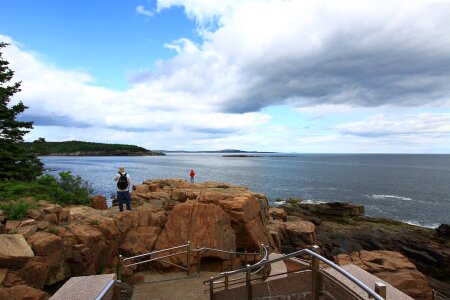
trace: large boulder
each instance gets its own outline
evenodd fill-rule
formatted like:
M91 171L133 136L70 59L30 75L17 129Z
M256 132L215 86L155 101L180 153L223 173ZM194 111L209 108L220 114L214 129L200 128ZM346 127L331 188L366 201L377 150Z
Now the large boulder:
M44 260L48 269L46 276L45 283L49 285L53 284L70 276L70 269L68 265L65 260L64 252L66 248L63 240L60 236L53 234L41 231L34 234L27 239L28 243L32 246L32 248L36 255L41 256Z
M150 252L153 250L159 235L161 231L161 227L144 226L146 227L141 227L133 228L127 231L123 240L120 245L120 251L127 257L133 256Z
M184 203L175 206L169 216L165 226L156 244L155 249L163 249L185 244L190 240L192 247L207 247L211 248L235 250L236 246L235 235L230 223L230 217L221 207L212 203L207 204L189 200ZM223 258L224 254L216 252L207 252L204 256ZM174 258L173 261L186 265L185 256L178 258Z
M37 289L43 289L46 279L48 272L48 267L43 258L38 257L34 257L27 262L23 267L17 270L9 270L6 274L5 278L3 282L3 286L8 287L25 284L25 285L30 286Z
M0 287L0 299L17 300L45 300L49 299L49 295L46 293L37 289L30 287L26 285L19 285L9 288L4 288Z
M236 191L223 191L215 189L210 189L201 194L197 201L204 203L213 203L221 207L231 218L231 225L234 231L236 238L236 245L238 249L253 251L259 251L261 244L273 246L274 243L266 226L268 222L268 217L256 197L254 193L244 192L236 193Z
M260 249L261 244L274 246L273 240L266 226L269 222L269 210L267 198L263 195L251 192L247 188L215 182L207 182L195 184L189 183L181 179L171 179L167 180L157 180L147 181L140 185L135 186L130 198L136 201L145 202L163 208L170 213L177 206L187 201L194 199L200 203L210 204L214 204L221 207L225 213L229 215L234 233L236 237L236 247L241 250L256 251Z
M68 230L75 235L78 244L74 245L72 248L72 256L70 260L70 264L72 272L72 275L78 276L79 275L92 275L98 273L101 268L105 267L106 263L110 260L111 251L112 249L105 244L105 239L101 231L93 226L72 224L68 226Z
M96 196L92 196L90 200L91 200L91 207L95 209L102 210L104 210L108 208L106 203L106 199L104 196L100 195L94 195Z
M289 249L289 246L293 248L293 250L297 250L307 248L314 244L316 240L315 235L315 226L312 222L298 219L293 222L286 222L283 233L284 237L285 244Z
M282 208L271 207L269 210L269 215L272 220L282 220L280 221L286 222L287 220L287 216L286 211Z
M351 263L356 265L380 278L417 300L427 300L431 299L432 291L424 274L418 271L414 265L404 256L398 252L390 251L362 251L349 254L340 254L334 258L339 265L343 265Z
M35 233L28 238L27 241L31 246L36 255L44 257L49 267L54 267L58 266L60 262L63 257L64 244L62 239L57 235L41 231Z
M327 215L344 217L348 217L363 216L365 212L364 206L362 205L353 204L342 202L332 202L328 203L314 204L302 203L298 204L299 207L312 213L319 215Z
M34 257L34 254L31 248L25 239L21 234L2 234L0 237L0 268L20 268L27 263L30 258Z
M441 224L437 229L436 227L436 231L439 236L446 237L450 237L450 225L448 224Z

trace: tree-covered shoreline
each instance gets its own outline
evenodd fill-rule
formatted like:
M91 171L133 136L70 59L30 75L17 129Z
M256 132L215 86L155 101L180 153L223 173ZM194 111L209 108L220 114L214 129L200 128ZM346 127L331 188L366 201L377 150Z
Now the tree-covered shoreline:
M153 151L138 146L125 144L111 144L90 142L78 141L50 142L44 141L46 140L41 138L33 142L25 143L25 146L31 151L40 156L54 156L58 155L63 156L160 156L165 154L161 152Z

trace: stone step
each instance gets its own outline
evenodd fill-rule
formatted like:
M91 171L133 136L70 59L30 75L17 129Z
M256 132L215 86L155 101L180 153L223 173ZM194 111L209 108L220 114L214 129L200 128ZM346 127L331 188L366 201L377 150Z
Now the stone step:
M134 285L133 300L145 300L149 299L156 300L170 300L174 299L193 300L199 299L200 300L204 299L205 300L209 299L209 287L204 285L203 286L203 281L207 280L211 277L214 277L220 275L218 273L206 272L202 272L199 274L194 274L188 277L179 272L172 273L165 273L161 274L149 273L141 273L144 277L144 283L139 283Z
M271 264L271 268L270 275L266 280L266 281L270 281L278 279L287 277L287 268L284 262L285 261L278 261ZM283 256L283 254L275 253L270 253L269 256L269 260L271 260L279 258Z
M341 267L362 282L371 289L375 291L375 282L382 282L386 287L386 300L415 300L388 283L384 282L379 278L371 274L357 266L352 264L341 266ZM327 268L323 270L338 281L342 283L349 287L350 289L364 299L370 300L367 294L360 288L355 284L332 268Z
M91 299L95 299L103 290L108 284L112 280L116 280L116 274L106 274L102 275L97 275L87 276L73 277L68 280L49 300L70 300Z

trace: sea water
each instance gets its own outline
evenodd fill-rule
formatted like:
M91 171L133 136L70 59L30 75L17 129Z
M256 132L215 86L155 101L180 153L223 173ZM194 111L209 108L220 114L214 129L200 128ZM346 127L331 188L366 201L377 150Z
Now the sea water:
M264 156L256 157L226 157L216 153L169 153L165 156L120 157L41 157L49 173L55 175L61 171L68 171L80 176L91 183L95 194L103 194L108 198L115 193L115 183L112 178L116 174L118 167L123 165L131 176L133 184L139 184L149 179L179 178L189 180L189 171L194 168L196 182L215 181L245 186L256 192L265 194L273 205L277 204L274 199L294 197L313 203L341 201L365 205L366 214L370 216L390 218L422 226L435 227L442 223L450 223L450 155L363 154L254 154Z

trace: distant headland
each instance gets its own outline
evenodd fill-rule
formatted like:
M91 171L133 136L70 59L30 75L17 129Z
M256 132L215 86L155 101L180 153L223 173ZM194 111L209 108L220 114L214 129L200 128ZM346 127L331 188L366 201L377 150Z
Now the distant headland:
M149 150L139 146L123 144L114 144L98 143L79 141L48 142L47 142L43 138L32 142L24 144L38 155L45 156L164 156L165 153L158 151Z

